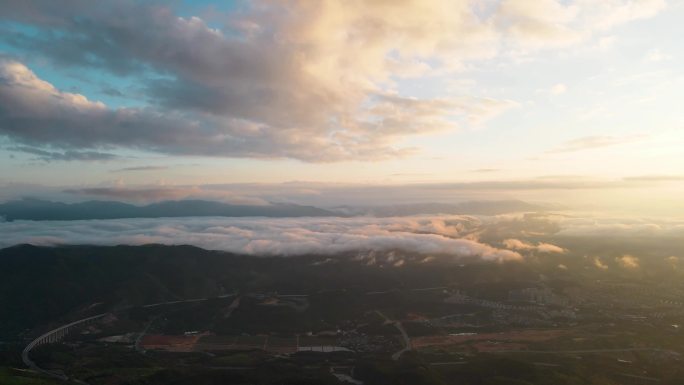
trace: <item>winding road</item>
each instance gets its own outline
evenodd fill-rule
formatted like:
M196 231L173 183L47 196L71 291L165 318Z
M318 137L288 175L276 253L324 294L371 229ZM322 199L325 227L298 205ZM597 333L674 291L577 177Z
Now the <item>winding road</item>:
M412 349L410 339L408 335L400 321L396 320L392 320L385 315L385 314L378 310L376 310L376 313L386 320L384 321L389 324L390 323L398 329L402 336L404 343L404 348L396 352L392 355L392 359L396 361L400 358L403 353Z

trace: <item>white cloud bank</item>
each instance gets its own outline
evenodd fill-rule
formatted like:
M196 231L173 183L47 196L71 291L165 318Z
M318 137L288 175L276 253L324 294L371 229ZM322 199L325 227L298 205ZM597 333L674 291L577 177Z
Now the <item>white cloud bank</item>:
M422 254L444 254L459 257L477 257L492 261L518 260L523 257L515 251L500 249L470 239L456 238L468 224L478 220L468 217L431 218L427 217L405 218L302 218L292 219L240 218L178 218L81 221L17 221L0 223L0 248L23 243L40 245L83 244L109 245L126 244L137 245L155 243L171 245L188 244L208 249L219 250L262 256L273 255L331 254L361 251L384 251L401 250L406 252Z
M564 253L567 251L561 247L557 246L553 244L541 242L536 245L529 243L516 239L507 239L503 241L504 246L509 249L516 250L532 250L543 253Z

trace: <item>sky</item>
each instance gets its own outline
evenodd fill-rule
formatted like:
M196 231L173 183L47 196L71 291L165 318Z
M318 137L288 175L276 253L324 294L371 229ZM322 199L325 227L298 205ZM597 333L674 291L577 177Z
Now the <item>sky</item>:
M110 199L142 201L196 197L238 201L289 201L324 205L498 199L545 201L587 209L612 208L657 215L684 215L684 205L679 198L684 191L684 114L679 104L684 98L684 59L682 48L684 2L680 0L545 0L241 1L59 1L5 0L0 7L0 201L33 195L61 200Z

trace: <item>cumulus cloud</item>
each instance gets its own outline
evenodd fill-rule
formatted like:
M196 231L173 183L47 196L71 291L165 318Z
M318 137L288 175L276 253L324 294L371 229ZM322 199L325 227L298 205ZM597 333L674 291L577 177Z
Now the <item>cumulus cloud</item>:
M518 252L500 249L468 239L455 238L441 233L447 225L434 218L424 217L420 218L392 218L384 219L362 218L314 218L292 219L238 218L193 218L156 220L146 219L91 221L45 222L17 221L0 223L0 247L23 243L42 245L77 244L100 244L104 245L157 243L174 245L189 244L205 248L255 255L274 255L331 254L364 251L387 251L400 250L404 252L431 255L448 255L454 257L477 257L487 260L518 260L522 258ZM398 266L404 263L398 259L393 262ZM458 234L457 230L446 230L451 234ZM452 217L451 221L458 221L459 217Z
M679 265L680 258L676 256L670 256L666 258L665 257L666 262L674 269L677 269Z
M600 258L596 257L593 260L593 262L594 266L600 269L604 270L608 269L608 267Z
M603 30L634 20L652 17L666 8L667 4L666 0L642 0L638 1L622 0L612 0L597 2L589 0L585 0L578 3L591 4L593 14L586 15L588 22L593 24L598 30Z
M405 155L411 153L411 148L395 148L391 145L404 136L449 130L457 127L460 121L476 124L516 104L511 101L486 98L463 97L455 99L416 99L381 93L377 93L366 99L367 108L355 116L309 116L303 121L274 117L263 111L263 120L231 112L224 114L182 112L174 106L172 111L156 108L108 108L100 102L90 101L83 95L60 91L50 84L40 79L22 63L6 58L0 60L0 123L0 132L14 140L34 146L45 145L66 148L93 148L124 147L180 155L230 156L266 158L290 157L308 161L333 161L345 159L378 159ZM326 106L312 100L306 104L317 109L314 115L318 115ZM266 101L258 103L269 111L277 107ZM41 156L60 160L60 156L44 151ZM72 150L66 154L80 154ZM294 113L289 107L282 108ZM168 96L168 90L161 93Z
M400 146L406 137L478 124L518 104L513 101L470 95L415 98L396 92L398 80L419 76L451 76L469 63L486 60L518 50L532 50L582 41L598 31L635 19L652 16L664 7L663 0L557 1L504 0L491 7L476 2L443 0L363 1L252 1L230 14L215 14L211 21L194 16L178 16L170 7L154 2L120 1L103 3L78 0L64 2L8 0L0 4L0 20L29 26L31 33L21 28L2 30L2 41L48 59L61 67L90 67L140 79L147 107L111 108L82 95L58 90L17 60L0 60L0 134L25 145L94 150L123 147L179 155L272 158L294 158L312 162L399 157L414 153L415 149Z
M408 2L402 6L376 2L285 2L256 2L245 13L235 16L225 31L212 28L199 17L178 17L168 8L131 2L101 4L71 3L57 9L45 2L30 7L14 2L4 3L4 16L41 27L60 29L61 34L13 36L23 47L29 46L63 65L95 66L124 74L150 69L166 75L147 82L146 90L156 106L142 109L109 109L80 95L57 91L20 63L4 60L1 83L5 100L12 105L0 114L4 134L21 141L37 144L88 147L114 145L177 154L258 157L288 157L311 161L331 161L343 159L376 159L410 154L411 149L393 147L404 136L454 129L462 122L477 123L514 105L511 101L473 97L417 99L396 95L386 83L402 72L405 64L436 57L451 62L485 57L493 33L479 20L466 2ZM29 79L33 84L27 89L12 79ZM31 114L47 103L47 110L34 119ZM171 118L161 111L176 111ZM142 33L153 28L154 34Z
M573 29L570 25L577 16L579 8L576 4L566 5L554 0L539 0L535 1L523 0L505 0L500 3L497 15L497 21L507 32L514 44L525 46L541 47L551 45L564 45L578 41L582 38L581 31Z
M561 1L552 0L502 0L499 5L494 21L506 32L507 42L514 47L524 51L534 49L565 46L585 40L593 35L629 21L651 17L664 9L667 5L665 0L643 0L639 1L623 0L594 1L590 0Z
M506 248L516 250L520 250L535 251L543 253L565 253L566 251L564 248L548 243L541 242L535 245L531 243L526 242L516 239L507 239L502 242Z
M639 260L638 258L631 255L624 255L620 257L616 257L616 261L618 262L621 267L629 269L635 269L639 267Z
M567 250L558 246L549 243L545 243L541 242L536 245L536 250L543 253L565 253Z
M0 132L17 141L31 145L49 144L54 147L75 148L107 148L112 146L125 147L176 154L228 155L265 157L269 154L274 157L285 156L304 158L307 151L312 157L320 152L310 152L311 146L322 145L318 139L309 137L296 138L288 137L285 131L268 136L270 141L262 141L258 131L246 136L242 133L257 127L247 122L234 119L206 118L197 120L185 114L146 108L128 108L110 109L101 103L88 100L85 96L61 91L39 78L23 64L9 59L0 59ZM320 153L335 156L334 152Z

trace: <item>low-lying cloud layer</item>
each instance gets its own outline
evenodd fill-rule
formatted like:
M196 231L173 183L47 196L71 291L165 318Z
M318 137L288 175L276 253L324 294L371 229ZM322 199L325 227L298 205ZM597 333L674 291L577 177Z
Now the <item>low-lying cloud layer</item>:
M569 236L618 237L684 237L684 220L676 218L672 219L662 218L658 219L648 218L624 218L596 217L569 217L559 220L562 228L557 234L559 236Z
M552 244L541 242L535 245L531 243L526 242L516 239L507 239L502 242L506 248L514 250L525 250L536 251L542 253L562 253L566 252L566 250L558 246Z
M472 239L456 238L469 227L477 226L478 220L468 217L453 217L440 219L423 217L419 218L306 218L302 219L224 218L140 219L94 221L46 222L17 221L0 223L0 248L22 243L40 245L85 244L109 245L126 244L137 245L153 243L173 245L188 244L206 248L260 256L271 255L333 254L346 252L399 250L411 253L448 255L456 257L478 257L488 261L517 260L523 258L518 252L496 248Z
M582 266L609 271L639 271L659 264L661 268L677 268L684 252L681 240L684 235L684 221L673 219L658 219L617 218L544 213L522 213L501 215L435 215L380 217L301 217L297 218L233 217L203 217L60 221L20 221L0 222L0 248L25 243L44 246L75 244L108 245L140 245L154 243L170 245L188 244L204 248L258 256L278 256L355 254L369 259L393 257L385 261L399 267L408 261L461 261L465 258L476 258L489 261L550 261L572 270Z

